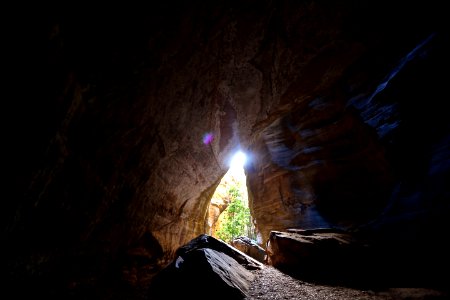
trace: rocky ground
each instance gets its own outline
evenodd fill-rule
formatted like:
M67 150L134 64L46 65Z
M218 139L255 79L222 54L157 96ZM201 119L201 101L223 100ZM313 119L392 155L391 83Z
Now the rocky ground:
M425 288L393 288L378 290L363 290L346 287L321 285L306 282L299 280L287 275L272 267L267 266L263 269L253 271L257 278L253 282L246 300L255 299L288 299L315 300L322 299L333 300L350 299L373 300L414 300L449 299L448 293L437 290Z

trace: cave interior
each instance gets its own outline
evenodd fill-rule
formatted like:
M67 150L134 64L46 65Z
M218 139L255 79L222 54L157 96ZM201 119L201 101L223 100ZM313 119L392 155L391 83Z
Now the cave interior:
M13 8L4 44L7 81L4 103L4 195L2 203L1 262L5 287L17 295L38 295L68 299L114 299L141 299L153 278L176 257L177 249L208 230L207 219L211 197L228 167L227 162L238 148L249 154L245 168L250 208L264 248L273 231L330 229L348 232L369 244L370 259L360 261L372 283L383 277L400 286L434 286L447 289L449 258L448 234L450 214L450 121L446 100L450 54L447 10L437 1L404 4L385 1L249 1L205 1L153 3L146 7L109 7L106 11L77 7L55 8L36 14ZM297 265L286 264L286 271L296 272ZM317 266L323 258L316 254Z

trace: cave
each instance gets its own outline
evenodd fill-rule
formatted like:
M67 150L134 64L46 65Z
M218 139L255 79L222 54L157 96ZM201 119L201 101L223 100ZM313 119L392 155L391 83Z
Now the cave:
M4 186L1 213L1 266L4 290L19 299L31 296L60 299L151 299L151 283L177 256L177 249L208 231L207 220L211 197L228 169L227 161L238 148L252 155L245 167L250 209L260 235L259 246L266 249L271 238L295 234L309 235L323 232L349 233L370 246L350 257L358 257L359 271L367 273L367 281L359 284L368 290L382 278L382 287L432 288L448 296L445 273L449 269L448 222L450 214L450 122L445 98L450 64L448 14L442 1L397 3L386 1L196 1L184 2L168 0L142 7L127 5L108 7L107 11L79 6L34 10L18 7L10 9L4 42L5 84L3 107L4 154L3 159ZM298 270L298 253L288 246L285 250L295 261L271 259L281 271L306 281L322 282L321 274L312 279ZM315 252L312 257L324 269L323 254Z

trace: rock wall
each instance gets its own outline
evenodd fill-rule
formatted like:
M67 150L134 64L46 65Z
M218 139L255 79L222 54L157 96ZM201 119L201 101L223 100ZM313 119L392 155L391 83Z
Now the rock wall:
M408 4L410 9L380 1L294 2L264 1L179 3L169 1L149 8L111 7L108 13L75 7L29 15L21 9L11 12L14 22L6 37L7 79L5 118L4 194L9 195L2 205L2 268L13 289L27 293L59 294L96 289L102 298L119 285L110 282L126 282L126 289L138 286L172 258L176 248L206 230L207 207L215 188L226 171L226 161L238 146L249 151L254 159L247 168L251 210L264 237L272 229L295 226L310 227L329 225L347 226L363 222L381 210L399 179L409 174L407 154L416 128L425 135L437 125L442 129L423 143L420 176L431 176L424 188L437 202L449 199L444 179L448 174L448 126L440 106L419 105L410 111L407 100L402 100L402 114L411 124L400 147L390 145L392 140L380 138L380 131L397 115L379 107L385 121L374 124L369 113L376 103L396 103L396 90L385 89L393 98L375 93L407 54L434 32L446 42L441 7ZM416 124L414 116L424 108L427 115L436 118L424 128ZM402 90L414 82L406 80L397 87ZM438 99L440 94L434 91L433 98ZM428 88L434 87L430 78Z
M249 182L254 191L253 210L263 236L266 241L270 230L292 228L307 228L349 226L375 216L385 204L390 191L392 176L382 148L373 132L354 114L342 105L340 108L334 107L325 101L317 101L317 106L311 105L303 111L295 111L275 122L263 132L261 142L252 149L256 156L254 162L255 167L249 171Z
M445 69L449 59L443 54L447 48L448 34L435 25L421 24L411 32L404 27L415 13L408 15L399 28L389 22L401 18L390 5L391 12L384 16L383 22L369 24L375 15L358 14L358 22L352 23L347 18L340 19L350 31L331 31L318 26L313 45L324 29L325 39L334 42L317 48L311 60L293 55L283 56L284 52L273 52L278 70L287 70L301 62L295 73L296 78L283 74L283 80L273 81L280 103L261 124L255 126L261 130L248 151L255 154L247 169L252 211L262 234L261 243L267 241L270 230L283 230L293 227L306 229L319 227L356 228L377 218L383 224L385 206L391 207L393 202L404 202L404 206L398 210L397 218L410 209L421 211L431 198L447 199L448 190L438 183L440 196L423 194L425 188L428 194L435 185L426 174L426 169L438 171L438 182L448 177L448 154L443 154L448 148L448 123L440 112L445 110L438 98L445 93L440 84L442 77L432 70ZM399 199L399 189L409 189L408 204ZM424 99L430 104L424 111L426 116L420 114ZM417 134L430 136L419 142L412 137ZM286 44L295 44L293 35L286 35ZM300 21L295 28L301 28L300 32L307 32ZM412 206L420 198L422 208ZM392 234L392 239L403 230L408 231L404 228ZM277 83L286 84L285 91ZM406 39L399 44L398 36ZM414 86L413 93L406 85ZM427 11L421 17L428 19ZM419 180L420 186L414 186Z

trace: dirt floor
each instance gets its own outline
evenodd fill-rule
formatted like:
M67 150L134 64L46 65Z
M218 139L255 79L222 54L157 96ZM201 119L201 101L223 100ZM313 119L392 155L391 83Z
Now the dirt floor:
M450 299L448 293L434 289L422 288L390 288L378 290L367 290L338 286L331 286L314 284L299 280L287 275L272 267L267 266L263 269L253 271L256 277L251 286L247 300L254 299L297 299L301 300L305 299L318 300L322 299L333 300L349 299L374 300L413 300Z

